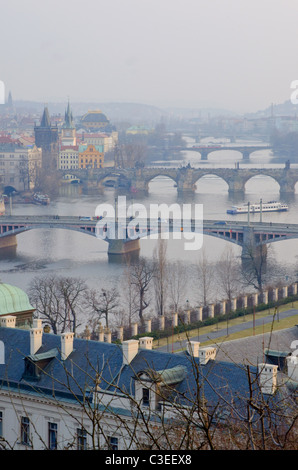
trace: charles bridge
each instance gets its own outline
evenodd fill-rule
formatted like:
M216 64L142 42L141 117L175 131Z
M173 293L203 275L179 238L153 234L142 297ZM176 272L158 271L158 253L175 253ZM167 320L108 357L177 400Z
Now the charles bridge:
M225 181L231 194L238 193L245 193L245 185L251 178L262 175L270 177L279 184L281 194L295 194L295 185L298 181L298 169L291 168L290 163L286 162L284 168L195 168L188 166L177 168L163 167L151 167L124 169L109 168L82 170L78 169L74 170L60 170L61 177L70 173L74 176L79 179L85 189L94 191L103 190L107 186L112 186L116 188L124 187L135 193L147 193L149 189L149 183L155 178L161 176L170 178L177 189L180 193L193 193L199 185L199 179L207 175L214 175Z

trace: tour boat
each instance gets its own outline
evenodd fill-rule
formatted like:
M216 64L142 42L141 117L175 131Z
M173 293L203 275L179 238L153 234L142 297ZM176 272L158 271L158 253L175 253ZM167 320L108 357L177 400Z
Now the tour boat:
M251 213L270 212L278 212L287 211L289 207L285 204L280 202L274 201L268 201L270 202L262 203L256 203L250 204L250 210L248 209L249 205L248 203L240 206L232 206L232 208L227 210L228 215L229 214L237 214L248 213L248 211Z

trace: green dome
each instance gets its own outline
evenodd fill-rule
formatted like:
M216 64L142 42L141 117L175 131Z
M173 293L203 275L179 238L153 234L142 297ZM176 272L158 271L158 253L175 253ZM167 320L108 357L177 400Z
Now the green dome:
M27 311L30 310L34 310L29 301L28 295L24 291L17 287L8 284L0 283L0 316L10 314Z

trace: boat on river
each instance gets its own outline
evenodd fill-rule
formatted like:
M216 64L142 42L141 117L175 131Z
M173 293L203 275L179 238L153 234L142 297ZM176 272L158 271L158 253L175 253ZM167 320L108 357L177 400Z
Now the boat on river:
M249 203L242 205L236 206L232 206L232 208L227 210L227 214L241 214L250 212L251 213L270 212L283 212L288 210L288 206L287 204L275 201L268 201L270 202L262 203L255 203L251 204Z
M35 204L48 205L50 203L50 199L48 195L39 193L35 193L33 196L33 200Z

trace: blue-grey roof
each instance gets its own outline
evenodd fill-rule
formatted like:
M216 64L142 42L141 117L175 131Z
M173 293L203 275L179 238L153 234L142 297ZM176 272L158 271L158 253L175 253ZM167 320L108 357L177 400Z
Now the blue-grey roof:
M73 392L83 398L85 390L93 389L95 376L100 377L99 387L104 390L113 392L115 383L123 391L134 394L135 380L140 372L151 369L172 383L176 381L175 388L186 404L191 395L195 395L198 389L197 384L203 385L204 395L209 403L217 404L220 395L229 401L231 397L236 398L248 394L248 384L246 368L232 363L220 361L210 361L205 365L199 365L198 359L193 360L186 352L175 354L153 350L140 350L130 365L123 366L122 348L120 345L74 338L74 349L67 360L61 363L60 346L61 339L59 335L43 333L43 346L34 354L35 361L48 359L45 371L38 376L38 380L31 383L27 376L23 378L25 358L30 356L30 331L14 328L0 328L0 341L4 341L5 349L5 364L0 364L0 388L10 386L24 389L33 393L40 393L52 395L54 388L56 396L60 396L71 400L72 395L64 384L69 382ZM251 367L252 374L256 374L256 369Z

